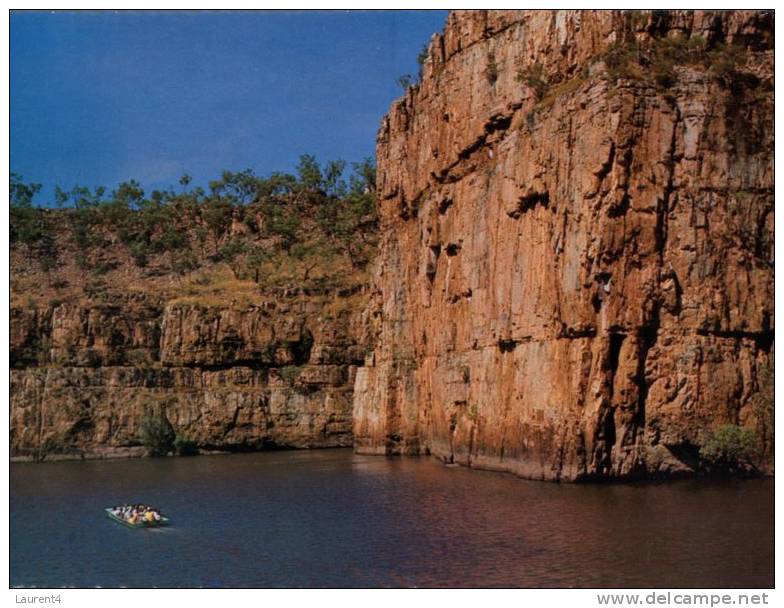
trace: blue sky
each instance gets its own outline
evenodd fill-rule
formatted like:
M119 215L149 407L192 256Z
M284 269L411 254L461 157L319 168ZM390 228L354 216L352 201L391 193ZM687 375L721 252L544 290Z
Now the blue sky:
M354 162L373 155L377 128L391 101L403 93L395 80L403 73L417 73L416 55L434 32L442 30L447 11L339 11L177 12L108 11L88 12L14 12L11 16L11 170L45 186L36 202L47 205L55 184L68 188L77 185L114 187L120 181L135 178L148 190L174 185L185 171L200 185L219 176L221 171L251 168L261 175L294 169L300 154L313 153L321 162L338 158Z

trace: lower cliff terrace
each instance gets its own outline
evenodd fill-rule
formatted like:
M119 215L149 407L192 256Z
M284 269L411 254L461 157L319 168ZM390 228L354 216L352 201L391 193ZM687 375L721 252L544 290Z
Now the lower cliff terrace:
M347 447L352 445L352 390L357 367L363 364L366 350L359 335L351 335L357 321L347 309L334 318L326 319L330 306L341 306L347 298L334 295L323 300L292 294L242 309L174 304L161 309L130 304L82 307L63 304L49 309L11 312L14 335L12 357L26 364L11 371L12 414L11 448L15 459L93 458L143 455L156 446L144 445L144 425L163 425L171 429L172 447L179 451L247 451L261 449Z

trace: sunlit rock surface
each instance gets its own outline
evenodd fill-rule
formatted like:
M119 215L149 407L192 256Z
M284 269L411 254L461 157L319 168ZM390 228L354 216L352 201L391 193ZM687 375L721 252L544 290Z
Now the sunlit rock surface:
M509 471L524 477L558 480L692 474L705 435L724 422L755 428L765 446L768 470L772 470L772 428L757 406L763 369L773 366L773 15L761 12L673 12L647 13L544 11L460 11L450 14L444 33L433 36L421 83L392 105L379 130L377 148L382 241L368 317L375 330L376 349L356 375L353 424L356 450L365 453L429 453L460 465ZM688 58L636 70L612 58L646 44L666 52L668 42Z

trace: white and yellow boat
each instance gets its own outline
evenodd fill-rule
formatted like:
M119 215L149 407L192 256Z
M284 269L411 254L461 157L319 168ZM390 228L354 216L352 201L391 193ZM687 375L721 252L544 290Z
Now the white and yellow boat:
M115 513L115 508L105 508L105 512L109 518L130 528L140 528L157 527L167 525L170 523L169 517L161 516L160 520L154 520L148 521L140 518L136 523L131 523Z

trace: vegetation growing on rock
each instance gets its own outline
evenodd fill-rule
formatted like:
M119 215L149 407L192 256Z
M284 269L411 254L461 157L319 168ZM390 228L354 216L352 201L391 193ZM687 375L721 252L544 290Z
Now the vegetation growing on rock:
M321 166L311 155L302 156L296 174L277 173L261 178L252 171L225 172L206 189L192 186L188 174L180 178L181 189L155 190L148 194L134 179L120 184L114 189L77 187L67 190L56 188L56 208L32 204L42 186L25 182L21 176L12 175L11 220L12 257L16 260L12 283L12 298L24 296L45 304L83 299L108 300L116 290L146 293L166 299L246 301L250 294L273 288L295 288L313 291L341 289L366 282L365 272L376 247L375 168L371 160L354 164L350 173L344 161L333 161ZM212 284L211 290L200 288Z
M140 436L141 441L150 456L165 456L175 448L175 432L163 409L154 410L148 409L141 420Z
M328 447L351 445L352 366L362 365L367 347L361 314L367 298L368 266L376 247L375 169L371 160L350 167L340 160L320 165L313 156L303 156L295 173L258 177L252 171L226 172L202 190L185 174L176 188L148 193L135 181L124 182L110 191L100 188L57 189L53 206L35 206L40 186L12 177L11 235L11 451L14 458L96 457L261 449L271 446ZM164 414L149 408L166 403ZM309 382L296 382L300 373L307 374Z
M718 473L727 473L748 472L756 470L756 465L759 455L760 441L754 430L731 424L725 424L713 431L700 449L700 454L711 472Z
M186 436L179 434L177 434L174 440L173 445L174 450L178 455L185 456L195 455L199 452L197 443Z

